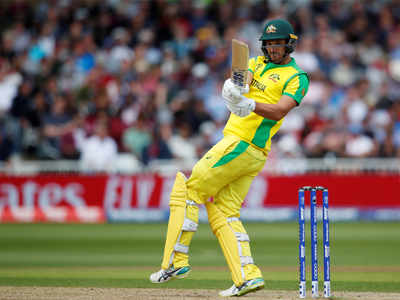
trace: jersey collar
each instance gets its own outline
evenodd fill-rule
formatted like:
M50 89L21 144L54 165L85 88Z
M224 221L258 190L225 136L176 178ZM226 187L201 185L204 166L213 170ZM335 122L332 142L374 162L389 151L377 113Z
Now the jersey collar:
M260 77L267 71L271 69L282 67L284 67L291 66L295 64L295 60L292 56L291 59L289 62L289 63L283 65L277 64L270 62L268 62L264 68L264 69L260 75Z

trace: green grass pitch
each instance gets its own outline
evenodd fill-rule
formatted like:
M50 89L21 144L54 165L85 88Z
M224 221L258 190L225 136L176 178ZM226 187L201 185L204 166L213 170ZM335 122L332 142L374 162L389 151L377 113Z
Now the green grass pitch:
M166 285L153 285L147 280L150 273L159 270L167 224L102 224L92 225L70 224L0 224L0 286L76 286L84 287L193 288L216 289L227 288L232 284L227 266L216 239L212 234L208 224L201 224L193 240L191 247L191 263L193 270L189 278L170 282ZM400 223L331 223L331 268L332 290L352 291L400 292ZM252 241L252 251L255 261L262 269L267 289L294 290L298 289L298 232L297 223L246 223L246 227ZM307 280L310 280L309 253L309 224L307 229ZM319 244L319 261L321 288L323 279L322 272L322 244L320 239ZM322 226L319 225L319 237L322 237Z

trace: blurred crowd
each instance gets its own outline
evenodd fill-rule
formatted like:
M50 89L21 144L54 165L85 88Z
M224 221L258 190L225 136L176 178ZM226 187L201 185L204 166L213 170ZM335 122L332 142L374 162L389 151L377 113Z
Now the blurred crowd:
M335 1L301 0L239 1L210 0L153 1L114 0L55 0L39 1L16 0L3 2L0 8L0 160L6 161L13 157L28 159L80 159L88 169L109 169L118 155L129 155L145 165L156 159L196 160L222 136L222 129L229 115L221 96L221 86L230 73L231 38L236 38L248 42L251 56L261 55L259 37L266 21L273 18L287 18L300 38L294 57L299 66L309 73L311 80L309 90L301 105L287 116L281 130L274 139L271 157L400 157L400 1L339 0Z

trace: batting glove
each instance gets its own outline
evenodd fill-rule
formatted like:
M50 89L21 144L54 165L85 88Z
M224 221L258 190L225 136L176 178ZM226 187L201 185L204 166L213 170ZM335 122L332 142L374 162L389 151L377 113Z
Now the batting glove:
M224 99L229 99L233 102L238 102L240 99L240 94L244 94L249 92L249 86L247 83L245 87L240 87L234 84L232 80L231 79L227 79L224 83L222 91L222 95Z
M255 107L255 101L244 96L240 96L239 102L233 102L229 99L224 98L225 104L230 111L236 115L240 117L245 117L249 115L250 113L254 111Z
M227 79L224 83L222 91L222 97L226 100L228 100L233 103L236 103L240 101L240 98L241 94L239 88L230 80L232 79Z
M247 83L244 87L240 87L238 86L239 89L241 94L247 94L249 91L249 86Z

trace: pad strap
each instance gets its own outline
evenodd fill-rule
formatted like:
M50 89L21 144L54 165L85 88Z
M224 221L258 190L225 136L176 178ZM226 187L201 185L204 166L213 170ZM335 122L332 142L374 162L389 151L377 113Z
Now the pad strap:
M198 204L197 203L193 201L188 199L187 201L186 199L186 204L189 205L198 206Z
M242 266L244 266L250 264L254 264L254 261L252 257L250 256L240 256L241 267Z
M189 247L179 243L177 243L176 245L175 243L174 249L175 251L187 254L189 251Z
M185 218L184 221L182 228L182 231L196 232L198 227L198 224L190 219L189 218Z
M235 217L229 217L231 218L227 218L227 222L230 223L235 221L239 221L239 218Z
M235 232L236 239L240 242L249 242L250 240L248 234L239 232Z
M250 239L247 233L238 232L234 232L236 238L238 242L238 247L240 258L240 262L242 267L246 265L253 264L254 264L254 261L252 257L250 256L242 256L242 247L240 243L241 242L250 242ZM236 217L230 217L232 218L227 218L227 222L230 223L237 221L240 221L240 219ZM242 268L242 275L244 279L244 273Z

